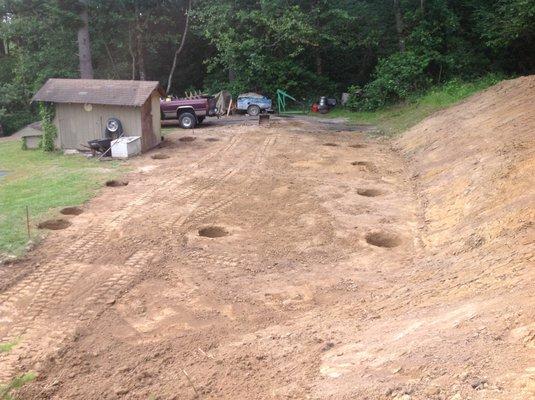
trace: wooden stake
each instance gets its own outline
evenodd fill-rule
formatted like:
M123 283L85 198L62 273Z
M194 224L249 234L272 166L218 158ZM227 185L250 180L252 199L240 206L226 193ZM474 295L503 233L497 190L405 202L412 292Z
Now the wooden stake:
M29 208L30 207L26 206L26 214L27 230L28 238L29 240L31 236L30 227L29 212Z

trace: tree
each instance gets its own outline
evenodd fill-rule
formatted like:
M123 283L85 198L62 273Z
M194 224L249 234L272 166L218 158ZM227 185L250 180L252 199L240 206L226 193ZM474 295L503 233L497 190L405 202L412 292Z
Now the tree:
M93 79L93 70L91 54L91 49L89 33L87 0L80 0L80 7L79 16L82 24L78 30L77 40L78 39L80 77L83 79Z
M393 0L395 19L396 30L398 38L399 48L400 52L404 52L405 50L404 27L403 18L400 4L400 0Z
M184 47L188 31L189 25L189 17L191 9L192 0L189 0L187 8L185 12L185 22L181 40L180 44L177 50L175 51L172 65L167 82L166 92L168 93L170 91L172 79L177 65L177 60Z

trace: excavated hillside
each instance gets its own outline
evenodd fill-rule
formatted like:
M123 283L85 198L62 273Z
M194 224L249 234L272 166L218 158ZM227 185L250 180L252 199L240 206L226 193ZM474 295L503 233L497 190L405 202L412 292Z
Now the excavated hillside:
M0 383L34 370L38 378L17 391L17 399L152 399L477 400L533 400L535 392L535 77L526 77L499 84L423 121L396 140L375 139L342 123L308 118L275 119L265 128L252 123L230 126L208 125L194 132L178 130L168 136L160 149L128 162L131 170L122 184L111 184L74 215L62 216L64 229L55 231L25 259L0 271L0 343L12 343L10 351L0 352Z
M421 211L421 237L425 257L422 261L418 283L413 289L413 296L421 294L425 309L415 321L415 331L426 330L432 345L427 349L436 363L437 357L444 364L446 375L439 378L436 384L446 380L461 386L466 380L480 392L461 391L466 398L505 399L535 399L535 77L531 76L501 83L452 108L434 115L404 134L396 144L409 163Z

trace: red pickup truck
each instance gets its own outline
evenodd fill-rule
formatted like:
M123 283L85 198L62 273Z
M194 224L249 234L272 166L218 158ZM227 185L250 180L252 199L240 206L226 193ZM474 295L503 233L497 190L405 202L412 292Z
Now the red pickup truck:
M216 116L217 114L216 101L214 97L208 96L199 97L190 99L182 98L166 98L160 100L161 119L178 119L180 127L187 129L192 129L203 121L207 117Z

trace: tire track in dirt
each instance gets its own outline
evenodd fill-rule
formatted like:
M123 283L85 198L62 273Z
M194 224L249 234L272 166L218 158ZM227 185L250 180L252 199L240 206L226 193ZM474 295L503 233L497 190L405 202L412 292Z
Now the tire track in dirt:
M188 174L192 171L198 170L200 166L208 162L217 156L226 154L240 143L244 139L242 135L238 134L233 136L227 145L221 147L214 152L210 153L185 167L179 174L166 180L161 181L156 189L151 191L148 190L136 199L126 204L119 215L112 219L112 227L118 227L123 223L131 216L133 211L142 206L148 206L143 210L150 214L160 208L171 205L173 202L187 198L200 189L204 184L197 177L187 186L184 175ZM174 193L178 192L172 196L167 196L168 200L166 202L164 194ZM154 201L156 199L160 200L158 202Z
M69 296L69 288L75 284L90 267L82 268L80 264L67 264L60 269L50 265L49 276L40 275L36 293L32 305L25 310L24 315L2 338L2 342L11 342L18 343L10 353L0 355L0 382L8 381L16 375L20 359L28 355L33 356L33 363L43 358L51 351L57 350L61 343L73 335L81 323L87 323L98 316L107 306L114 303L121 290L127 287L133 279L149 265L155 253L141 250L133 254L120 269L103 282L93 283L93 290L86 292L84 297L73 299L73 293ZM56 324L50 323L53 320Z
M87 273L86 268L81 267L81 263L88 262L93 258L92 251L107 241L110 233L129 220L132 209L150 204L147 212L164 207L168 203L174 202L178 199L196 197L192 210L185 216L173 221L173 226L183 226L205 218L229 205L252 185L254 174L258 172L266 158L268 149L275 143L276 137L268 137L250 157L243 157L238 164L221 172L214 172L207 180L194 179L190 185L184 187L183 176L187 171L163 182L159 188L153 191L149 191L115 212L115 217L111 219L103 217L97 224L87 228L61 255L0 295L0 308L3 318L0 322L0 330L2 325L12 325L7 329L2 329L1 342L21 342L11 352L0 357L1 372L0 381L7 381L17 373L18 360L26 355L37 355L36 360L46 356L48 349L52 349L74 333L80 324L89 322L116 299L121 290L127 287L153 257L153 252L139 251L131 256L121 269L102 282L93 282L94 290L84 293L85 297L78 298L76 307L67 307L59 325L51 329L46 323L50 316L63 302L72 290L73 286ZM201 212L197 213L206 197L215 191L244 168L251 161L253 166L240 191L220 200ZM241 139L237 134L228 145L196 161L190 168L197 168L220 154L228 153L240 143ZM162 203L153 201L166 192L171 192L177 187L178 196L172 196L172 200ZM39 341L43 334L47 339L47 350L41 347ZM237 266L241 260L233 260L232 265ZM20 310L24 310L21 317L16 313Z
M251 161L253 166L257 166L260 159L265 156L267 146L274 141L273 137L269 136L264 141L261 147L253 153L249 152L247 156L242 158L234 165L221 171L216 170L205 180L204 184L193 189L185 188L188 194L187 197L191 200L190 209L184 214L177 217L179 218L172 218L163 223L163 227L171 229L179 229L181 233L185 233L184 229L180 229L183 226L190 226L191 224L216 212L223 207L230 205L233 201L241 195L241 192L235 192L230 195L223 198L215 203L211 203L203 208L205 198L216 191L233 177L238 176L240 171ZM232 165L232 161L224 163ZM177 200L173 195L173 201Z
M0 296L0 310L5 312L19 300L21 295L28 296L33 296L44 291L58 276L53 272L69 262L89 261L92 257L90 250L96 248L108 240L106 233L120 225L120 223L125 222L131 214L132 207L139 207L158 197L164 189L160 188L155 191L148 191L116 212L117 216L110 220L107 216L101 217L101 221L93 224L82 232L77 240L65 249L63 253L50 263L40 268L33 274L18 283L10 289L3 292ZM227 146L221 148L216 151L205 156L195 162L190 168L194 167L209 160L219 154L228 151L238 143L241 139L237 134ZM182 173L164 183L168 184L172 182L180 183L179 177L188 171L186 170ZM28 307L29 309L35 304L31 301ZM189 189L186 193L194 189Z
M76 268L77 263L92 260L92 249L96 249L108 240L109 234L129 220L132 210L151 203L149 210L165 206L154 201L166 191L171 191L183 182L183 175L221 154L225 154L237 145L242 139L241 135L234 135L227 145L223 146L192 163L179 174L161 183L159 188L145 193L115 212L115 217L101 216L98 221L83 231L78 239L64 250L62 254L7 290L0 294L0 309L2 317L0 321L0 343L21 342L9 354L0 354L0 382L12 379L17 369L17 361L22 355L38 353L38 344L29 344L30 339L39 337L38 333L41 329L31 329L37 326L40 319L47 320L47 311L53 311L61 303L84 274L83 268ZM123 268L99 285L94 285L99 287L84 299L77 299L79 305L73 309L66 312L60 329L48 329L44 334L49 338L56 338L52 342L59 343L75 331L81 321L86 322L93 318L129 284L151 260L153 256L152 252L138 251L128 259ZM186 197L197 190L194 185L181 190L179 196ZM21 316L17 315L20 308Z
M255 178L269 156L269 152L276 142L278 135L270 136L265 139L257 152L253 154L252 161L252 168L240 185L240 190L236 191L229 195L213 203L203 203L205 197L209 194L207 192L196 204L196 208L177 225L185 225L189 229L195 224L207 219L210 216L221 211L232 204L238 198L248 192L254 182ZM231 175L222 180L221 185L229 179L240 171L247 164L247 160L243 160L236 171ZM213 187L210 193L218 188ZM195 212L197 209L201 209L201 211Z

